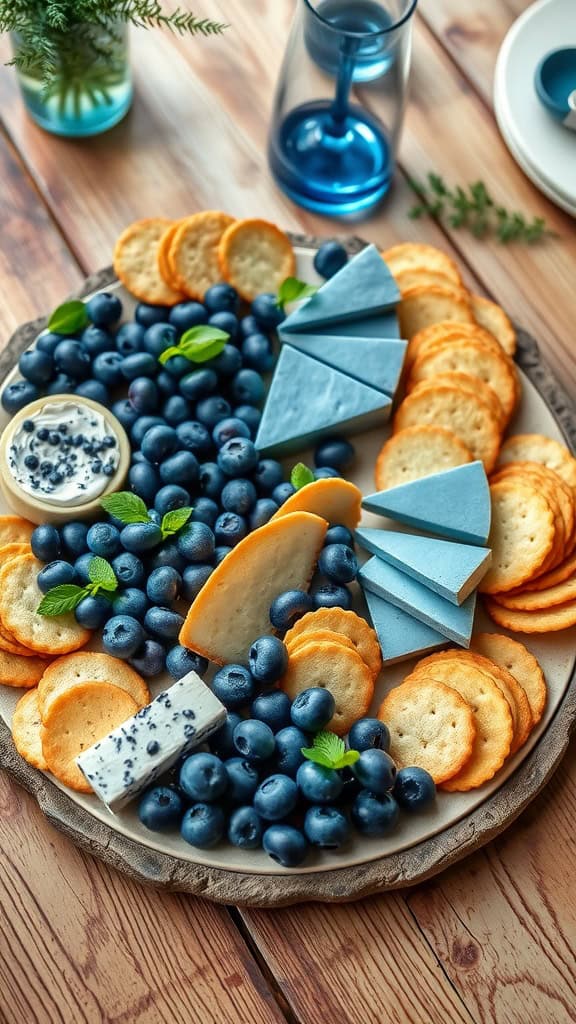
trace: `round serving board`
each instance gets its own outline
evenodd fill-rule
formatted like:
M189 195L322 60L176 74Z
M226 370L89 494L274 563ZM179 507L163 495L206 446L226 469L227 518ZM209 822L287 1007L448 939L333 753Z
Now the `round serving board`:
M528 644L543 665L550 692L545 715L525 746L489 784L467 794L440 793L435 807L427 815L403 816L398 830L389 837L372 840L356 836L348 848L336 854L316 851L298 871L283 870L260 851L243 852L224 844L214 850L202 851L189 846L177 835L161 835L149 832L140 824L133 806L114 817L96 798L73 793L24 762L13 747L9 726L19 691L0 689L0 764L34 796L47 818L76 843L135 879L174 890L186 891L222 902L257 906L277 906L304 900L346 900L422 881L486 843L505 828L541 790L563 757L576 716L575 673L576 628L548 637L528 638ZM522 372L523 398L511 432L540 432L567 442L573 450L576 446L576 421L568 399L540 358L536 341L520 330L517 360ZM372 431L355 438L358 458L352 478L365 493L372 492L374 459L384 439L383 431ZM19 328L0 357L0 379L12 376L21 351L33 344L46 321L39 320ZM79 296L86 296L99 289L118 290L129 316L134 303L116 280L110 268L88 279ZM306 280L317 281L311 262L317 240L293 235L298 258L298 275ZM376 688L375 708L386 691L401 680L415 660L385 669ZM366 244L361 239L346 239L349 252L357 252ZM497 631L480 610L476 627ZM167 679L153 685L153 693L167 686ZM366 515L365 522L382 525L382 520ZM1 413L0 429L9 419ZM0 504L0 513L9 511Z

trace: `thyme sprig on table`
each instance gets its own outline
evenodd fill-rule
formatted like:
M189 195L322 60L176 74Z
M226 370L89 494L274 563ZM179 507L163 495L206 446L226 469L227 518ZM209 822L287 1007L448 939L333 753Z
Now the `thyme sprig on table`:
M527 218L523 213L508 210L496 202L482 181L474 182L463 187L457 186L450 188L440 174L429 172L425 184L410 178L409 183L419 200L408 213L413 220L427 216L446 222L450 227L467 229L479 240L493 235L502 244L513 242L532 244L554 235L542 217Z

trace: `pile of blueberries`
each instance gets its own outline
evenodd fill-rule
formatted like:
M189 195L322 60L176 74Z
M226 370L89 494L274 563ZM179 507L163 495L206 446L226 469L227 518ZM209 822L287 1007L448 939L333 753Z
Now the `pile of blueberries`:
M148 789L140 798L138 811L141 822L152 831L169 832L179 828L183 839L197 848L210 849L226 837L233 846L250 851L262 847L277 863L294 869L305 860L310 846L334 851L351 841L354 829L364 836L385 836L396 828L402 809L416 813L430 805L435 797L435 785L430 775L419 767L405 767L398 771L389 753L390 736L387 726L377 719L363 718L352 725L347 746L361 755L351 768L336 770L307 759L301 751L312 747L315 734L327 727L335 711L334 698L327 688L317 687L302 691L293 701L275 685L286 670L288 655L284 643L276 637L262 636L250 648L248 666L228 665L216 672L212 685L215 693L227 708L227 720L202 749L185 757L162 784Z

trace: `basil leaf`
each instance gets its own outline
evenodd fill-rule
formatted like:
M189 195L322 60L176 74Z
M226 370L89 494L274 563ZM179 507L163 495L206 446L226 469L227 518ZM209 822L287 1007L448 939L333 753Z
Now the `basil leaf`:
M48 329L53 332L64 335L71 335L84 328L88 325L89 319L85 304L79 300L73 300L60 305L52 314L48 323Z
M170 346L162 352L158 358L159 362L164 366L172 357L182 355L182 351L179 347L175 346Z
M99 556L94 556L91 560L88 567L88 574L91 582L98 587L110 592L115 592L119 586L113 569L109 562Z
M298 490L315 480L314 474L304 463L298 463L293 468L291 474L290 481L295 490Z
M230 337L229 333L210 326L197 326L186 331L180 340L181 354L191 361L197 363L202 363L214 358L221 353Z
M315 294L318 290L318 286L311 285L294 277L288 277L282 283L278 291L276 299L277 308L284 309L285 305L292 302L302 300Z
M131 492L124 491L115 493L102 498L100 503L107 513L125 524L142 523L150 522L150 518L145 504L141 498Z
M192 507L184 507L167 512L163 517L161 526L162 540L175 534L188 522L193 511Z
M87 588L78 586L73 584L65 584L54 587L45 594L37 609L37 614L49 617L58 616L67 613L72 612L83 598L89 594Z

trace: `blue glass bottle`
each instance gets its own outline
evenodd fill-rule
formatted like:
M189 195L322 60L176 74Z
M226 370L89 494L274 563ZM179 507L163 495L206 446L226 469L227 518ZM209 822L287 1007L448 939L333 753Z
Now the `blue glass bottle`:
M390 186L404 111L411 50L411 20L418 0L298 0L299 6L291 32L279 80L269 140L269 163L278 185L298 204L331 216L357 215L369 210L381 200Z

